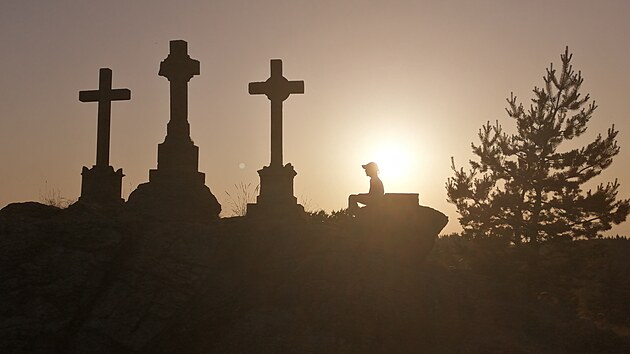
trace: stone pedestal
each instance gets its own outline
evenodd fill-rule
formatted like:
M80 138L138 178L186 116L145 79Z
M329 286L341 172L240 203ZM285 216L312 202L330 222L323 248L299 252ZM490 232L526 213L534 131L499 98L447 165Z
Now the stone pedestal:
M158 168L149 171L149 182L140 185L129 197L128 206L142 213L158 217L181 220L201 221L211 219L217 219L222 208L216 198L205 184L205 174L198 171L198 148L190 141L167 140L158 146Z
M260 193L257 199L257 203L251 203L247 205L247 217L271 217L275 218L282 217L294 217L304 214L304 207L297 203L297 199L294 195L293 180L297 174L292 165L288 164L284 166L266 166L262 169L258 171L260 178Z
M90 168L84 166L82 170L82 177L81 196L77 202L85 205L114 206L122 205L125 201L121 198L122 178L124 175L121 169L116 170L111 166L94 166Z

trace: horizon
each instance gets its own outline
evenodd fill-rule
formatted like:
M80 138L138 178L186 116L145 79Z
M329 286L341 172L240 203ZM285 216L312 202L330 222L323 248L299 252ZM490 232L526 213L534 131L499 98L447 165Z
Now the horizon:
M461 231L454 206L446 202L445 180L452 175L451 156L460 167L473 157L469 144L477 141L477 132L485 122L498 120L509 134L515 131L514 122L505 114L506 100L512 91L526 107L550 62L557 66L566 45L573 54L573 65L584 76L583 95L589 93L598 106L585 134L572 146L584 146L615 124L621 151L590 187L619 179L619 199L630 197L630 173L624 167L630 145L630 121L624 116L626 83L630 81L630 49L618 43L630 34L630 26L624 18L630 10L630 3L610 1L595 4L587 1L524 4L487 1L479 4L430 2L421 4L404 1L389 4L283 2L259 4L186 2L177 6L166 2L114 2L92 5L67 0L62 6L14 1L0 4L0 37L8 50L0 61L6 72L0 86L3 117L0 121L0 208L10 203L39 199L44 190L59 190L62 196L76 200L81 187L81 167L95 165L96 141L96 105L80 103L78 91L97 89L99 68L113 69L112 88L130 88L131 101L113 103L111 121L111 166L124 169L123 194L125 200L138 184L148 181L148 171L157 166L157 144L163 141L169 116L169 82L157 75L159 64L168 54L170 40L182 39L188 42L188 54L201 62L201 75L190 79L188 106L191 137L200 150L199 171L206 173L206 183L227 212L226 191L232 192L237 183L259 184L257 171L269 163L269 100L247 94L247 83L267 80L270 59L283 59L285 77L290 80L304 80L305 94L291 96L284 104L284 161L296 167L295 196L312 209L335 210L346 207L348 194L368 191L369 183L360 166L373 160L380 165L386 192L420 193L420 204L440 210L451 218L443 233ZM630 235L630 226L626 223L613 227L609 234ZM561 15L576 22L563 24L555 19ZM545 4L546 13L539 13L537 5Z

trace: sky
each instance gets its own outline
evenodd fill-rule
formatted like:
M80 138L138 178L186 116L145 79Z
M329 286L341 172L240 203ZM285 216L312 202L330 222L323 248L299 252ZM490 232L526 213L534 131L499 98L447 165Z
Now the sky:
M80 196L81 168L95 164L97 104L78 102L78 91L97 89L99 67L112 68L114 88L130 88L133 100L112 103L110 165L124 170L123 197L148 180L148 170L157 167L157 144L163 141L169 116L169 81L157 75L160 61L168 56L169 40L186 39L190 56L201 62L201 74L189 82L189 119L192 139L200 149L199 169L206 174L206 183L229 215L229 192L235 194L235 183L258 184L257 170L270 163L270 132L269 102L264 96L247 94L248 83L269 78L269 59L283 59L285 78L305 81L305 95L292 95L284 104L284 160L296 167L295 196L308 209L336 210L347 206L347 195L367 191L369 182L360 165L372 161L379 163L386 192L419 193L420 203L443 211L451 219L444 232L460 231L454 206L446 202L445 180L452 176L451 156L460 167L472 158L470 143L478 141L477 131L485 122L498 120L507 132L515 132L515 123L505 115L506 99L513 92L527 105L551 61L558 65L566 45L573 54L573 65L585 77L583 88L599 105L586 133L577 141L583 146L615 124L621 152L595 183L620 181L619 197L630 198L630 122L627 111L630 56L630 1L299 1L153 1L3 0L0 4L0 69L0 207L13 202L38 200L51 189L70 199ZM630 235L629 223L616 226L611 232Z

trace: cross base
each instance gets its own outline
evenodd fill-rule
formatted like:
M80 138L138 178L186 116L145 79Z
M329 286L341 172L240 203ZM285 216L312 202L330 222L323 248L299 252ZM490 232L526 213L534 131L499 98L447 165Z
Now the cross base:
M124 175L121 169L116 170L111 166L94 166L90 168L84 166L82 170L82 178L81 195L78 201L79 204L85 205L108 206L120 206L125 203L121 196L122 179Z
M181 176L173 175L169 177L161 174L162 178L141 184L130 196L127 204L130 210L145 216L168 220L199 222L216 220L221 210L221 206L208 187L201 183L181 183L182 180L191 180L190 176ZM204 177L204 173L199 173L200 177Z
M198 147L194 145L190 139L171 139L167 138L164 143L158 144L158 168L149 171L149 182L141 184L130 196L127 204L130 209L144 215L164 219L188 221L206 221L218 219L221 207L216 198L205 184L205 174L198 171Z
M294 195L293 184L293 179L297 174L291 164L283 166L266 166L258 171L260 178L260 194L257 198L257 203L251 203L247 205L247 217L265 217L280 218L286 217L293 218L304 214L304 207L297 203L297 199Z
M198 163L199 149L189 138L183 139L175 139L171 138L167 135L165 141L158 145L158 160L157 169L149 171L149 181L157 181L161 179L165 179L169 180L178 179L180 183L196 183L205 184L205 174L198 171Z

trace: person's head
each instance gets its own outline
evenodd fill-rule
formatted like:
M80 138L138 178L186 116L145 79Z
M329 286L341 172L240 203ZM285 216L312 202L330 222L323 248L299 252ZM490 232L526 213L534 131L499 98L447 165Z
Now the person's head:
M379 171L378 166L375 162L370 162L367 164L361 166L365 169L366 176L374 177L377 176Z

